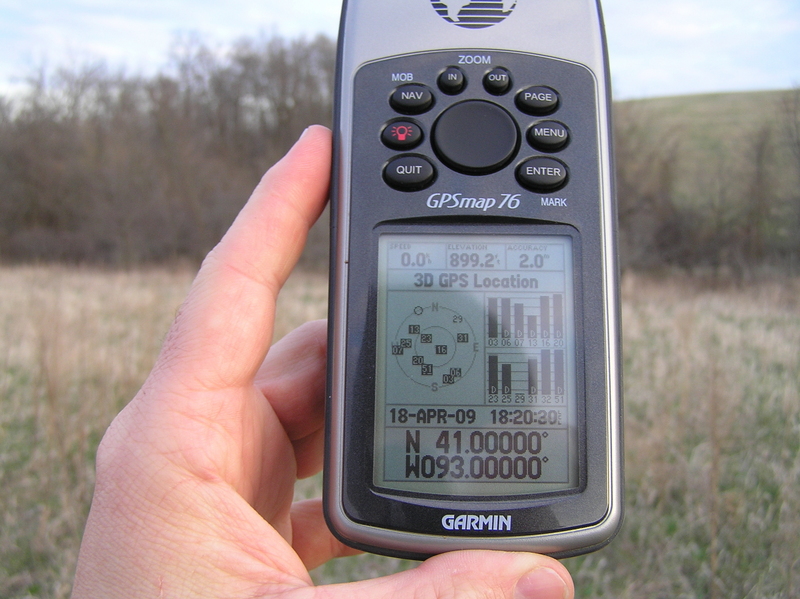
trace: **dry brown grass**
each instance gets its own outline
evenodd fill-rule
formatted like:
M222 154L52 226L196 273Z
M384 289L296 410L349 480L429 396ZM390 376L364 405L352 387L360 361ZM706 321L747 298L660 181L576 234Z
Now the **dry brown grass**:
M800 595L800 402L800 281L779 281L736 286L688 278L626 275L623 285L624 358L626 403L627 518L619 538L601 552L567 561L581 597L792 597ZM52 267L0 268L0 566L0 598L68 597L81 533L93 486L93 454L103 430L143 381L192 276L188 271L152 270L122 273ZM321 275L295 274L280 299L276 338L307 320L326 315L326 281ZM314 573L316 581L337 581L370 577L409 566L398 560L364 556L335 561ZM300 484L298 496L318 494L318 478Z
M93 489L93 454L105 427L143 381L190 279L189 274L158 270L128 273L115 273L54 267L24 267L0 269L0 423L1 501L4 522L0 533L0 597L68 597L80 538Z
M569 561L583 597L793 597L799 594L796 560L800 555L800 494L796 493L800 464L800 281L763 282L744 287L679 277L663 278L628 275L623 282L624 363L626 418L626 523L618 539L600 553Z
M154 269L129 272L113 272L55 267L0 268L0 503L3 521L0 530L0 597L68 597L81 535L94 484L94 452L105 429L115 415L136 392L152 366L164 336L194 276L189 270ZM278 301L282 317L276 325L276 339L306 320L325 317L327 296L325 277L301 274L294 275Z

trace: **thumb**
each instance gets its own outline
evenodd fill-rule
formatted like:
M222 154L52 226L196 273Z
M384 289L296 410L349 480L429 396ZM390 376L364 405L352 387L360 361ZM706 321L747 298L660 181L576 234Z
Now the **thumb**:
M428 560L415 569L376 579L323 588L325 597L355 599L372 599L406 597L422 599L571 599L574 595L574 588L570 575L564 566L554 559L536 554L487 551L463 551L439 555Z

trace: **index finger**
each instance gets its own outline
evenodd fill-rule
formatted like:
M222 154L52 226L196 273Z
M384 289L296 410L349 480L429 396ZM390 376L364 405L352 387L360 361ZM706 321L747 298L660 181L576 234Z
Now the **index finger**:
M292 149L267 172L224 237L205 259L165 341L159 361L162 368L169 370L167 379L179 383L183 389L212 390L250 385L268 350L272 337L276 298L280 289L300 256L308 231L324 209L330 176L331 142L330 131L319 125L307 129Z

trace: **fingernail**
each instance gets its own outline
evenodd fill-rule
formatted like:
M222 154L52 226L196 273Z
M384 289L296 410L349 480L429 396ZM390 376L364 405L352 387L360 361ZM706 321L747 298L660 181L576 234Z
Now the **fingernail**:
M552 569L546 567L542 567L532 571L520 578L516 584L514 598L517 599L566 599L571 596L568 586L562 577Z

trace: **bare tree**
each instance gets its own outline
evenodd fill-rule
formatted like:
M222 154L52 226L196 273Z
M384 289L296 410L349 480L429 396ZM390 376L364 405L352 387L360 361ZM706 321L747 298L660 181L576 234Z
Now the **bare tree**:
M791 188L796 191L788 200L784 209L784 219L791 224L791 238L794 242L788 249L788 261L794 273L800 266L800 237L796 234L800 227L800 194L797 190L800 186L800 85L787 94L784 100L782 114L782 126L786 133L786 140L792 154L795 174L795 185Z
M747 156L751 171L749 175L749 183L745 188L746 192L743 228L743 246L744 254L750 264L759 264L765 259L766 245L765 237L768 233L768 221L771 213L772 179L769 172L773 157L774 151L772 140L772 127L765 123L750 137L751 141Z
M283 154L302 129L313 122L331 122L334 43L326 38L288 40L268 37L242 40L229 49L212 47L195 35L176 40L170 69L150 79L110 72L102 63L38 70L32 74L25 97L0 103L0 258L6 260L51 259L125 264L181 258L200 259L222 235L264 170Z
M649 116L640 103L628 102L615 105L615 154L622 266L652 267L667 262L683 243L682 230L677 221L679 215L673 203L677 160L679 149L677 132L671 131L664 135L655 135L649 121Z

